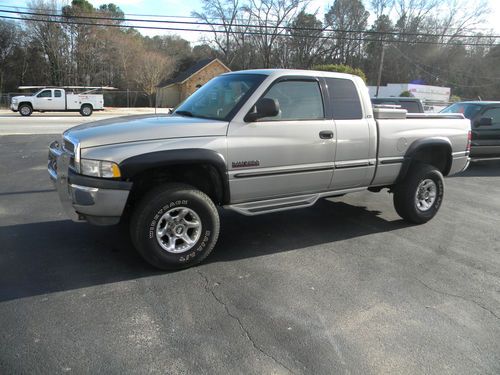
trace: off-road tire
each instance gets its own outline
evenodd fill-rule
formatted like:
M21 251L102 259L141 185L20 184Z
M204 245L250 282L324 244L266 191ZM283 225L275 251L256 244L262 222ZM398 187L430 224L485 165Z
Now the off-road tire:
M31 106L27 104L23 104L19 106L18 110L21 116L29 116L32 114L33 110Z
M175 270L193 266L201 262L210 254L218 239L220 228L220 222L217 209L211 199L204 193L189 185L167 183L151 190L140 200L133 210L130 222L130 232L132 241L139 254L149 263L157 268L165 270ZM201 223L200 235L198 240L189 250L179 253L172 253L161 247L156 235L159 222L164 214L177 207L192 210L198 215Z
M93 111L93 110L92 106L88 104L85 104L81 106L80 113L83 116L88 116L92 115Z
M412 223L419 224L425 223L434 217L437 213L442 203L444 195L444 181L442 173L437 169L431 165L420 163L415 163L408 172L404 180L397 184L394 190L394 195L393 200L394 206L398 214L405 220ZM430 207L424 210L419 208L418 199L418 194L419 186L429 180L435 184L436 192L434 201Z

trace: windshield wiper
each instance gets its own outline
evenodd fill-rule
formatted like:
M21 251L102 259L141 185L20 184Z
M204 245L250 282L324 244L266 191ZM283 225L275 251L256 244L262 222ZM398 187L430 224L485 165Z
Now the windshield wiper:
M191 111L179 110L181 111L176 111L173 113L181 115L182 116L193 117L193 113L189 112Z

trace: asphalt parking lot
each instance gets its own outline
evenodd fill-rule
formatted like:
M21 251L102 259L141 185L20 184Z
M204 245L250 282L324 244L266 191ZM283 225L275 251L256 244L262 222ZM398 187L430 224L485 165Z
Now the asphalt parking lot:
M96 227L67 221L45 171L47 146L54 136L41 135L0 136L0 373L125 373L362 374L499 374L500 366L500 161L474 163L466 173L446 180L445 202L436 218L423 226L410 226L397 217L389 194L360 193L322 202L311 208L250 218L227 212L222 212L222 231L218 246L205 263L195 268L173 273L157 272L142 261L132 248L122 227Z

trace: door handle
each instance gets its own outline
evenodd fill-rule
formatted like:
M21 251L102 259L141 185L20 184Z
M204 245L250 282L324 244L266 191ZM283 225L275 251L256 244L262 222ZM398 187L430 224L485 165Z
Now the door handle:
M333 131L325 130L319 132L319 137L322 139L333 139L334 135Z

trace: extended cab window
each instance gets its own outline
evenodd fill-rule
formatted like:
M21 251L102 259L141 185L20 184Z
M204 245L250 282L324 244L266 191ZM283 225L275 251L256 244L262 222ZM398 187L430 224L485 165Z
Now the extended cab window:
M55 97L57 98L62 96L61 90L55 90L54 93L54 97Z
M332 107L333 118L337 120L343 120L362 119L363 116L361 104L357 90L354 84L351 80L335 78L326 78Z
M280 109L280 113L276 116L262 119L263 120L315 120L324 118L324 111L322 97L318 82L314 81L308 81L290 80L275 83L269 90L264 97L274 99L278 101Z
M52 97L52 93L51 90L45 90L41 92L36 96L39 98L48 98Z

